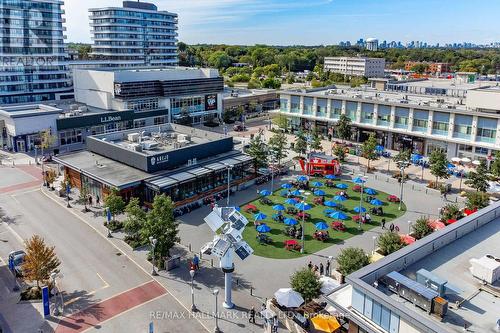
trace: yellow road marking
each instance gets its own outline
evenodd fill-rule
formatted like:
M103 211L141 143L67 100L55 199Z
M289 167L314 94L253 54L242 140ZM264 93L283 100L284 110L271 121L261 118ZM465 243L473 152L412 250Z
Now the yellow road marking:
M97 292L105 289L110 287L110 285L102 278L100 274L96 272L96 275L100 278L103 283L103 286L99 288L94 290L87 293L86 294L85 296L89 296L93 295ZM80 296L69 300L65 302L64 303L65 306L69 305L83 298L83 296Z

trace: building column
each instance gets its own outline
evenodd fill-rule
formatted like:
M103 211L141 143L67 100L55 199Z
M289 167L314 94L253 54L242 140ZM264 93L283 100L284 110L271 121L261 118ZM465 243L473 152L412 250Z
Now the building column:
M409 111L408 126L407 130L411 132L413 131L413 126L414 112L414 108L410 108Z
M455 115L454 113L450 113L449 124L448 135L448 139L452 139L453 137L454 126L455 120Z
M332 101L331 99L327 99L327 107L326 116L328 119L332 119L332 109L331 107Z
M304 115L304 96L300 96L299 109L299 114Z
M433 123L433 121L434 111L430 110L428 114L428 124L427 133L430 137L432 135Z
M479 116L473 116L472 124L471 137L471 142L476 142L477 131L478 117Z
M387 136L386 148L391 149L392 149L393 143L393 133L391 132L386 132Z
M378 114L378 108L379 104L374 104L373 115L372 124L373 126L377 126Z
M317 97L313 97L312 113L312 116L315 117L317 116Z
M341 114L344 114L345 116L346 112L346 106L347 102L346 100L342 100L342 107Z
M396 108L395 106L391 106L390 118L389 121L390 121L389 128L394 128L395 122L395 112Z

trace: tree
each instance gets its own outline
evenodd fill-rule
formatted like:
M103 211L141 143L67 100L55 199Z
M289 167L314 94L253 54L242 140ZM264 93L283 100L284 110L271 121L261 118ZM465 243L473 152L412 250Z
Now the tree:
M124 222L124 231L126 232L134 238L137 238L147 218L147 213L141 208L139 198L131 198L129 202L125 208L125 212L127 216L126 220Z
M48 169L45 173L45 181L49 187L54 183L57 177L57 175L56 171L52 169Z
M494 160L492 163L490 167L490 171L492 174L494 176L498 178L500 177L500 151L497 151L495 154Z
M341 250L339 254L336 258L338 265L337 269L342 275L346 276L362 268L370 263L369 257L362 248L350 247Z
M458 205L454 204L448 204L443 207L442 208L440 214L440 218L442 222L447 223L449 219L450 220L458 220L462 218L463 217L463 213Z
M320 296L322 284L319 280L318 276L308 268L303 268L292 275L290 279L290 284L293 290L301 294L306 302L316 298Z
M262 82L262 86L263 88L274 89L279 89L281 86L281 81L277 79L270 77L268 78L267 78Z
M38 289L40 286L40 282L44 282L49 280L51 273L58 273L58 269L60 262L55 253L55 247L46 246L44 239L38 235L34 235L29 239L25 241L26 253L22 267L23 275L27 281L35 281Z
M488 179L488 172L486 164L484 160L481 160L475 171L471 171L468 175L465 184L476 190L476 192L486 192L489 187Z
M310 145L310 148L315 151L319 151L323 150L322 144L321 140L322 140L320 133L315 129L312 134Z
M489 205L489 196L487 193L481 192L475 191L477 192L468 192L466 196L467 198L465 204L466 208L473 210L474 209L481 209Z
M294 144L293 149L294 152L301 156L305 155L307 152L307 145L308 145L306 137L304 133L305 132L299 131L296 135Z
M254 162L255 170L258 170L259 168L267 166L267 161L268 157L266 144L263 139L263 134L264 133L260 132L252 138L249 144L249 146L246 152L248 155L254 158Z
M277 161L278 165L281 165L281 160L287 156L288 154L286 147L288 141L286 136L281 129L277 129L279 130L275 130L273 136L269 139L268 148L270 153L274 158Z
M256 89L261 88L261 84L259 80L257 79L251 79L248 83L247 88L250 89Z
M148 214L145 222L141 231L142 236L145 240L151 237L156 238L157 242L155 249L155 259L159 259L170 256L170 250L180 239L178 236L178 223L174 216L174 205L170 197L169 197L164 194L155 196L152 209Z
M279 128L285 131L287 131L289 127L289 120L286 116L280 115L277 117L273 118L272 122L275 125Z
M436 188L437 188L439 178L443 178L445 179L449 178L449 176L447 168L447 164L448 164L445 153L440 150L434 150L431 154L429 159L430 167L430 171L436 178Z
M393 157L393 161L397 163L409 163L411 159L411 151L408 149L403 149L399 151L398 154Z
M84 208L85 212L88 212L87 204L88 200L89 193L89 189L87 184L82 184L81 188L80 189L79 200L78 200L80 204L84 204Z
M379 236L378 245L382 254L384 255L388 255L399 250L400 249L404 247L404 244L401 239L399 235L399 234L392 232L389 231Z
M209 65L219 69L228 68L231 64L231 58L223 51L216 51L209 56L208 61Z
M411 70L415 72L416 73L421 74L425 73L428 69L428 65L424 63L417 63L411 67Z
M336 125L337 130L336 130L338 134L340 139L344 140L348 140L350 139L352 134L351 123L351 119L344 114L341 114L339 120Z
M333 149L333 154L338 157L338 158L340 162L344 162L345 160L346 153L345 151L345 147L342 145L335 145Z
M376 151L377 141L374 133L372 133L367 140L363 143L361 148L362 156L367 159L367 169L370 170L370 161L378 159L379 157Z
M115 216L123 213L126 205L123 199L119 193L116 189L114 189L105 197L104 202L104 208L109 209L112 217L112 220L114 220Z
M432 233L433 229L429 226L429 220L426 216L422 216L416 220L415 224L412 225L412 229L416 239L420 239Z

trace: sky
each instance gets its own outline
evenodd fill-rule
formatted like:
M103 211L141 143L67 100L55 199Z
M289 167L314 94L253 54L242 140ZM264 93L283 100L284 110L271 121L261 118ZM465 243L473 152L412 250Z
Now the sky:
M500 1L496 0L305 0L151 0L159 9L177 13L179 17L179 40L191 44L197 43L251 45L258 44L281 45L328 45L347 40L354 41L363 38L375 37L382 41L404 41L419 40L433 43L472 42L479 44L500 41L500 20L496 17L500 11ZM90 42L88 8L111 6L121 6L122 0L65 0L67 36L69 42Z

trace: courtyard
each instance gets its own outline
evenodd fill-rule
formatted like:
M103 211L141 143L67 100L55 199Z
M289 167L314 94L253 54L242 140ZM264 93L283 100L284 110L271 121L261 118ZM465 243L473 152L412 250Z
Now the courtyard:
M403 203L399 211L399 202L391 202L389 198L396 199L395 197L371 187L369 182L362 184L346 178L340 179L311 178L307 179L299 177L302 181L295 180L283 183L281 188L272 193L265 188L259 189L258 198L240 207L242 212L250 222L244 233L244 238L255 251L255 255L268 258L283 259L296 258L312 254L336 244L342 244L345 240L381 225L383 219L390 225L392 220L402 216L407 209ZM297 231L304 223L304 252L299 251L302 244L300 231L294 236L290 229ZM360 223L360 216L364 217L368 213L372 220ZM382 214L375 214L371 209L382 210ZM304 211L301 205L303 200L306 206ZM303 220L301 213L307 214ZM323 203L319 202L323 196Z

